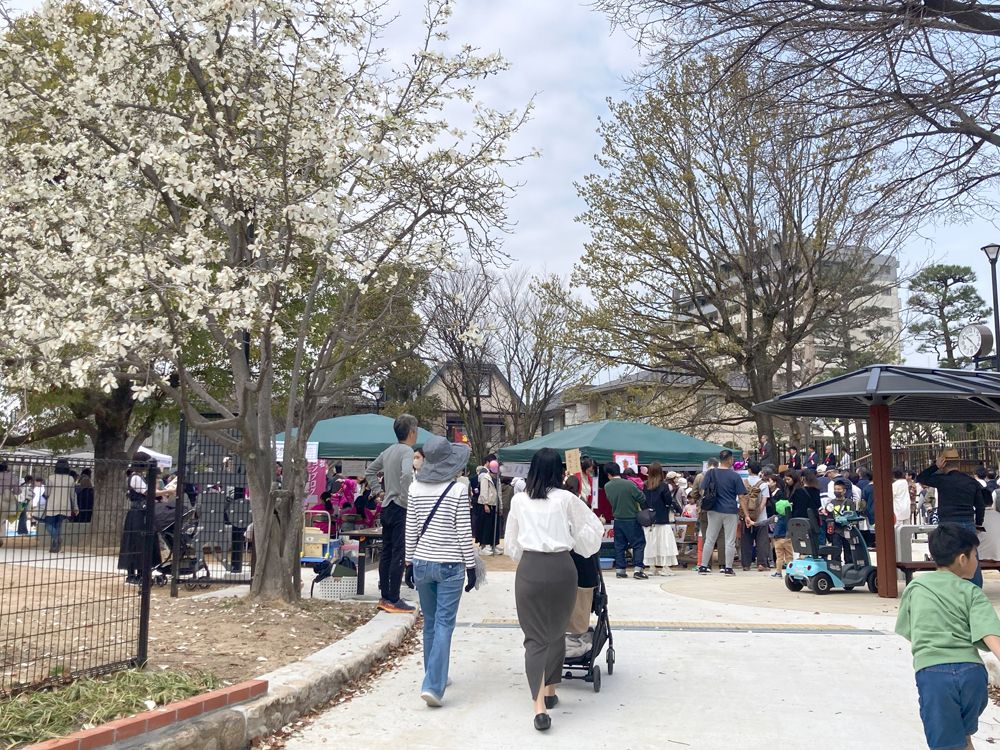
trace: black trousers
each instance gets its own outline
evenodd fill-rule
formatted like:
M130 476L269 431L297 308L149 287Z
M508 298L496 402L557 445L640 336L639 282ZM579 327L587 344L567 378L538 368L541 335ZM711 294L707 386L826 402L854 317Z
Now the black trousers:
M769 567L771 558L769 537L767 525L748 527L744 524L742 529L741 546L741 562L744 569L750 568L754 553L754 544L756 541L756 561L758 566Z
M381 516L383 539L382 554L379 566L381 597L390 602L397 602L400 597L400 591L405 565L405 541L406 509L393 502L382 508Z

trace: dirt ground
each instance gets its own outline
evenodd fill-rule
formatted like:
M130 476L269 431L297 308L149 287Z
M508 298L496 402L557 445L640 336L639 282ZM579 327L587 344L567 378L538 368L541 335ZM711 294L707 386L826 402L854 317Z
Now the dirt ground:
M0 691L135 658L140 606L139 588L124 585L123 576L100 569L45 568L0 563ZM190 592L181 587L179 599L169 599L169 588L152 588L148 668L199 668L233 682L257 676L299 659L343 637L375 615L374 604L306 600L294 607L254 605L237 598L193 599L205 590Z
M149 669L192 668L211 672L232 683L256 677L303 658L341 639L372 618L377 610L371 603L305 600L294 606L255 604L241 598L207 599L177 598L162 595L154 597L150 622Z

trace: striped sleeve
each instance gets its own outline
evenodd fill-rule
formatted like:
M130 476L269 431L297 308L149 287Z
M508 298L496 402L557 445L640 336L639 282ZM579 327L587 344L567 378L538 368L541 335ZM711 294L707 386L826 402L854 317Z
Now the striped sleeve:
M411 494L408 498L408 502L406 510L405 535L405 563L408 564L412 562L416 544L416 533L419 527L415 523L416 512L415 503Z

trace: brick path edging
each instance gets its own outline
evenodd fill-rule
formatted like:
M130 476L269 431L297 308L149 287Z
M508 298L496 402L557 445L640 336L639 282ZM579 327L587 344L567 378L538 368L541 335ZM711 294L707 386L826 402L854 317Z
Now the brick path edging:
M268 680L250 680L236 685L197 696L129 717L102 724L96 727L28 746L25 750L91 750L123 742L157 730L168 728L175 724L265 695L268 691Z
M337 694L346 684L359 678L387 657L406 637L416 622L417 614L388 614L380 611L373 619L345 639L307 657L254 680L71 735L31 746L23 750L92 750L105 747L114 750L240 750L257 738L273 733Z

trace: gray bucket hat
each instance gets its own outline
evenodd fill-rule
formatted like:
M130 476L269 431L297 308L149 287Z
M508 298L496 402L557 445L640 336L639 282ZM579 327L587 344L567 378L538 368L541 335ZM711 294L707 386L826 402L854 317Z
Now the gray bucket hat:
M415 477L418 481L432 483L451 481L467 466L471 450L468 444L461 443L451 444L445 437L435 436L426 441L423 446L424 462L421 468L417 472Z

